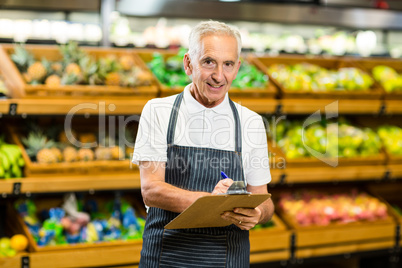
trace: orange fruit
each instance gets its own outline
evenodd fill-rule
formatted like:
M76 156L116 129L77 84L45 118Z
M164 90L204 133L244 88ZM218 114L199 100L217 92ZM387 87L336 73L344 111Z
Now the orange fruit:
M17 251L22 251L26 249L28 245L28 240L25 235L19 234L15 234L17 235L13 235L10 240L10 244L11 248Z

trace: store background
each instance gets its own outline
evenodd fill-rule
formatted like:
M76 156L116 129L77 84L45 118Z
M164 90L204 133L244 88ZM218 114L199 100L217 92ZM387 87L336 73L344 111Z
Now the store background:
M206 1L153 0L147 1L130 0L114 1L14 1L0 0L0 42L6 46L16 42L39 45L58 45L73 39L81 45L94 48L98 46L128 48L149 53L160 49L171 51L187 44L186 36L193 25L203 19L217 19L236 25L242 31L245 55L260 57L273 57L280 55L307 57L313 55L360 59L392 59L397 64L402 64L402 1L381 1L367 0L347 1L343 0L285 1L249 1L227 2L210 0ZM308 230L295 228L280 215L276 215L276 227L251 236L253 267L400 267L400 216L384 223L365 222L358 226L341 228L331 227ZM0 180L0 237L19 233L13 228L8 205L20 198L32 198L42 204L53 203L55 199L62 200L64 193L75 192L79 195L87 195L116 200L122 196L140 197L138 171L130 171L116 175L100 174L69 174L8 180ZM402 164L400 160L373 163L362 158L351 165L338 167L334 169L324 166L294 167L273 170L273 180L269 190L274 194L286 190L324 189L330 192L335 188L347 193L353 188L378 194L382 200L399 204L398 191L401 187ZM43 267L47 265L73 267L93 267L112 266L137 267L141 242L113 245L86 245L69 249L42 250L34 248L29 253L22 252L13 257L0 258L1 267ZM72 101L70 96L53 101L41 98L26 99L10 98L0 102L1 112L0 128L9 140L9 126L25 125L30 120L48 125L63 119L72 106L79 104L79 100ZM381 97L375 100L360 99L349 101L339 100L339 115L353 122L363 122L375 126L385 123L401 126L401 99L385 99ZM284 115L290 120L304 120L311 114L336 100L308 98L297 99L256 98L244 96L234 98L268 118ZM116 106L116 110L107 110L106 120L140 113L147 98L141 97L128 101L104 97L102 101ZM93 124L97 125L102 117L97 111L86 110L78 113L78 125Z

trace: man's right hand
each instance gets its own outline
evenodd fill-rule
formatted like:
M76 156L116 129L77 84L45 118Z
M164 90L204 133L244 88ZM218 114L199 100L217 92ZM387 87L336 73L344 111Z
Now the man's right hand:
M223 194L227 192L228 188L232 185L233 181L232 179L228 178L226 179L220 180L216 185L213 191L212 190L212 194Z

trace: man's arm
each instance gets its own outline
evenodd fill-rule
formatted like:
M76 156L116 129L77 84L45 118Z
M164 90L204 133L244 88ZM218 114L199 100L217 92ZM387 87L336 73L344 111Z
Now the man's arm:
M260 205L257 208L261 211L260 218L258 222L259 223L265 223L269 221L272 217L274 212L274 205L271 198L269 198L269 199L265 201ZM248 191L255 194L263 194L268 193L268 189L267 185L258 186L254 186L248 185L247 188Z
M156 207L173 212L180 213L190 206L194 201L203 196L209 195L212 193L191 191L186 190L176 187L165 182L165 162L155 162L143 161L139 164L141 183L141 192L145 205L152 207ZM212 194L222 193L226 192L227 188L232 184L232 180L226 179L221 181L216 185Z

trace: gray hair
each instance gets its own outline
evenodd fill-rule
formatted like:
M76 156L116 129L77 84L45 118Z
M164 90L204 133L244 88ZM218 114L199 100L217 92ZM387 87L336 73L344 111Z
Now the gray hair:
M237 42L238 54L238 59L240 56L242 46L241 37L240 33L238 29L234 27L221 22L211 20L209 21L203 21L201 22L193 28L189 36L189 49L188 54L189 52L190 58L194 59L197 54L200 50L200 41L205 37L209 35L225 35L230 36L235 38Z

